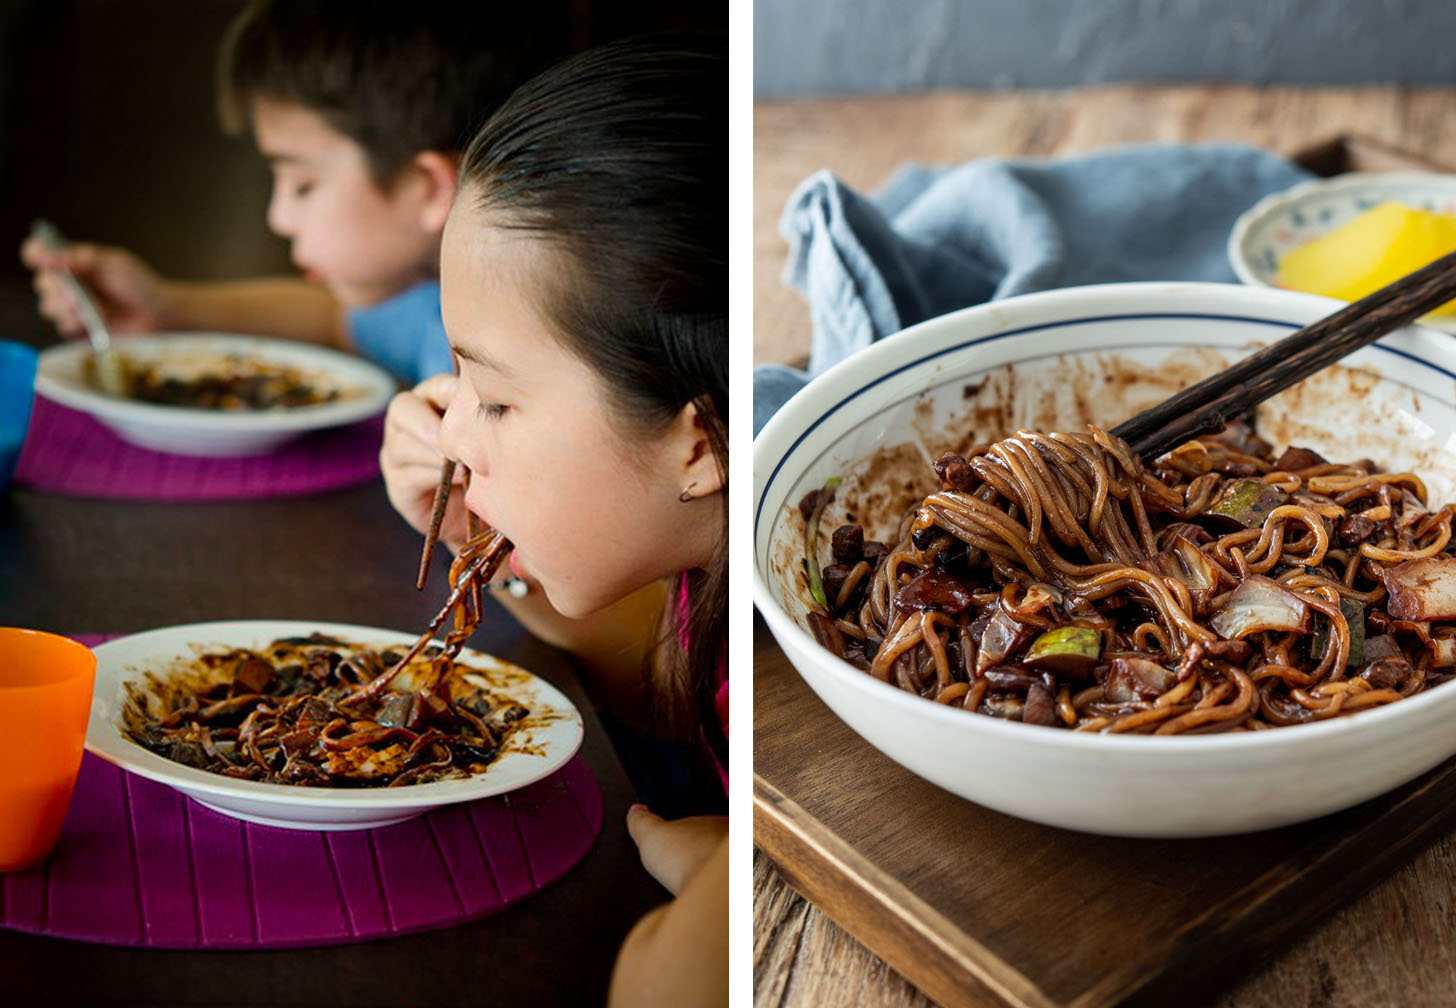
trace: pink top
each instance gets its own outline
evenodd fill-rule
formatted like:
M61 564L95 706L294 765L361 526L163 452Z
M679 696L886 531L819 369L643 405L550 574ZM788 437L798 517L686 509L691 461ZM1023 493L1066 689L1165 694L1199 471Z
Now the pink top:
M714 700L725 739L728 737L729 686L725 660L720 667L722 678ZM714 762L717 767L724 790L726 796L728 792L728 768L718 761L716 754L714 754Z
M728 739L729 689L726 645L720 656L718 672L718 687L714 700L717 715L721 725L724 739ZM689 644L687 622L690 606L688 580L685 574L680 576L677 609L678 636L681 646L686 650ZM716 752L709 748L726 795L728 791L728 768L718 760Z

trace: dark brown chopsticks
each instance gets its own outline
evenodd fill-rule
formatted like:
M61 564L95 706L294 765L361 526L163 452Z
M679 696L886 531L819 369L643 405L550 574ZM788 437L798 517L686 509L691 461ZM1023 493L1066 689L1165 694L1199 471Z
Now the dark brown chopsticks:
M1136 454L1149 461L1199 435L1216 432L1265 400L1456 297L1456 252L1453 252L1316 322L1129 419L1111 431L1127 442Z
M434 552L438 542L455 474L458 464L454 459L446 459L443 463L432 505L431 515L418 573L416 586L420 591L424 588ZM486 529L478 517L467 509L467 539L473 539ZM466 474L468 487L469 470Z
M423 590L426 582L433 555L437 545L457 465L456 459L444 458L433 502L430 519L417 576L416 590ZM451 358L452 374L459 375L459 360L452 352Z
M456 468L456 460L446 459L442 465L441 473L434 497L429 525L418 571L416 587L421 591L425 586L432 557L437 545Z

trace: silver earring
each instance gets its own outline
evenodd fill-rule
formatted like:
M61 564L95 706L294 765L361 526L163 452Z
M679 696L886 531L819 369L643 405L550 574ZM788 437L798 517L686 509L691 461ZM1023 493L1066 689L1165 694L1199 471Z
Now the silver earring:
M694 496L692 492L696 485L696 481L693 481L681 492L679 498L680 502L687 503L693 500Z

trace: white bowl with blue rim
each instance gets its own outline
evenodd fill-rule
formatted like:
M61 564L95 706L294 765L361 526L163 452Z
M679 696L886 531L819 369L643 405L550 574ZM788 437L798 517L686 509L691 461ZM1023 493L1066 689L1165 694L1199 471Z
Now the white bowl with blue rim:
M1227 242L1227 253L1231 266L1242 283L1277 289L1278 264L1290 251L1332 231L1358 215L1388 200L1411 208L1456 216L1456 175L1427 172L1358 172L1306 182L1263 198L1237 219ZM1456 317L1437 316L1424 318L1421 323L1448 332L1456 332Z
M1016 428L1073 429L1090 420L1109 428L1175 390L1340 307L1335 299L1240 285L1140 283L1071 288L1013 298L948 314L884 339L814 379L771 418L754 442L754 601L787 657L816 694L844 721L884 755L949 792L1008 814L1056 826L1111 835L1182 837L1226 834L1275 827L1338 811L1397 787L1456 754L1456 682L1352 716L1252 733L1191 736L1101 735L1003 721L939 705L879 681L820 647L807 629L808 592L803 565L801 498L834 475L843 478L825 529L853 514L871 538L887 539L905 504L936 486L928 461L943 451L1005 435ZM1296 442L1334 459L1372 458L1386 466L1421 473L1435 503L1456 499L1456 344L1443 334L1414 326L1400 330L1260 407L1258 429L1279 448Z

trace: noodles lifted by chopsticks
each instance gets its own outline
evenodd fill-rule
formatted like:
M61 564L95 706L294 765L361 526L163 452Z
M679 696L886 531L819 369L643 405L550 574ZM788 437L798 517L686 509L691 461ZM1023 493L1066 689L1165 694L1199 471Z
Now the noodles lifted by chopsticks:
M1431 510L1418 475L1379 472L1372 462L1332 463L1301 447L1278 456L1241 423L1218 436L1188 442L1145 467L1124 442L1103 431L1042 434L1023 430L966 458L948 453L934 464L942 486L906 514L895 545L865 541L859 525L843 525L832 534L833 562L821 569L826 611L809 613L819 642L880 679L918 695L982 714L1077 730L1167 734L1259 729L1326 718L1400 700L1456 675L1456 559L1450 552L1453 506ZM812 493L799 505L807 520L817 501Z

